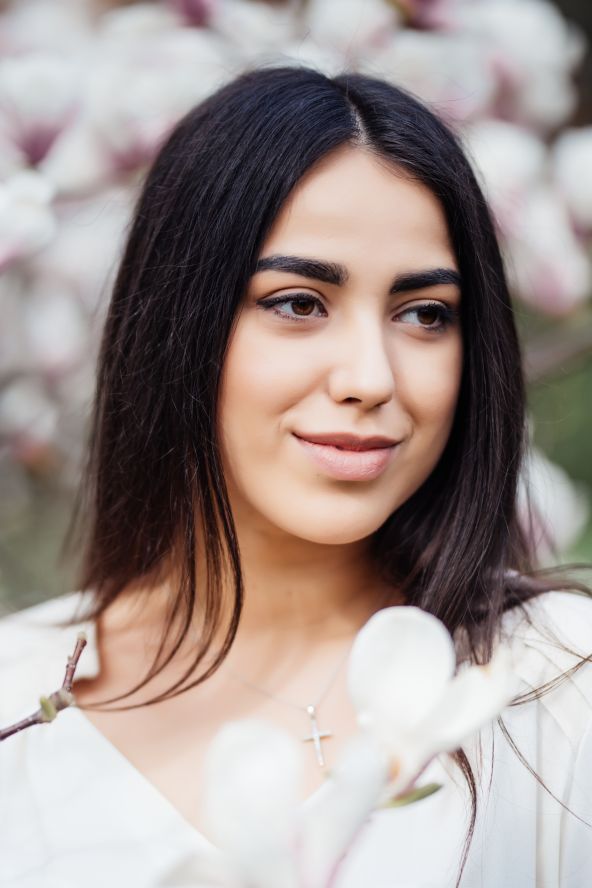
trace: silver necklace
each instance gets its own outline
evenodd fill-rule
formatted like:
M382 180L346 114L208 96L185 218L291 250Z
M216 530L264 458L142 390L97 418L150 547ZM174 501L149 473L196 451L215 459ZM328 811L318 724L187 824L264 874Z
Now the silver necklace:
M321 768L325 768L325 762L322 745L322 741L333 736L333 732L329 730L320 730L318 725L317 710L333 685L342 666L349 654L350 647L339 661L322 692L315 702L304 706L281 698L271 692L252 683L233 673L233 677L241 684L273 700L293 709L297 709L306 713L310 720L310 735L302 738L304 743L313 742L318 764Z

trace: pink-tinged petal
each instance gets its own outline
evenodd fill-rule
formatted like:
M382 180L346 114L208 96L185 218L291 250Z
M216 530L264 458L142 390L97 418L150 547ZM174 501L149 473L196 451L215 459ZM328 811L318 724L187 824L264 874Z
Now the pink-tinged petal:
M431 615L415 607L398 606L384 609L373 615L358 634L351 651L348 668L348 682L350 695L361 725L370 729L384 725L398 734L406 734L432 710L455 670L455 652L451 637L441 622Z
M476 732L497 716L507 705L518 690L517 680L512 671L509 652L501 648L494 654L491 662L484 666L472 666L465 669L452 680L435 709L420 727L420 731L426 742L431 745L433 754L457 750Z
M388 779L388 758L370 735L358 734L350 741L321 791L301 810L300 845L301 876L303 885L318 886L329 888L348 849L364 826L370 814L378 803Z
M0 269L9 264L32 254L50 242L56 233L57 224L52 204L54 194L53 185L33 170L18 172L6 181L0 184Z
M566 202L571 216L579 230L584 233L592 233L592 125L562 132L554 146L552 154L553 176Z
M356 56L362 53L371 53L387 41L400 24L400 14L394 4L381 0L309 0L306 6L306 24L314 38L319 44L333 47L346 57Z
M113 164L108 152L87 120L82 115L79 120L59 136L39 167L40 172L52 183L60 197L82 197L99 192L104 192L114 177Z
M189 24L198 27L208 27L220 0L168 0L168 5L176 12Z

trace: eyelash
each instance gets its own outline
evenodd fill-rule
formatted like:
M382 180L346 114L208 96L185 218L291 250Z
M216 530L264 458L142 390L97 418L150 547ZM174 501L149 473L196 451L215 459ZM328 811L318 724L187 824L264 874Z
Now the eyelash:
M286 296L279 296L257 303L263 310L271 310L279 317L290 322L300 323L311 320L312 316L295 316L287 315L276 309L278 305L297 302L303 303L313 303L324 310L324 304L317 298L305 293ZM427 326L419 324L415 325L421 329L433 334L443 333L459 317L459 311L439 302L431 301L426 302L404 309L399 314L403 314L427 308L437 309L440 316L439 326Z

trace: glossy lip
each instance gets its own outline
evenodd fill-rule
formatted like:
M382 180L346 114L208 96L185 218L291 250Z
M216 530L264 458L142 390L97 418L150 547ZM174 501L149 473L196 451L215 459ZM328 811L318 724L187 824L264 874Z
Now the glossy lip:
M391 462L397 450L397 442L390 445L382 445L368 448L367 444L364 450L343 449L331 444L312 442L294 434L295 438L313 464L322 469L324 473L337 480L358 481L368 481L379 477Z
M359 436L349 433L321 433L317 434L301 433L294 433L297 438L313 443L330 445L348 450L361 451L372 449L390 447L401 442L385 436L375 436L365 437Z

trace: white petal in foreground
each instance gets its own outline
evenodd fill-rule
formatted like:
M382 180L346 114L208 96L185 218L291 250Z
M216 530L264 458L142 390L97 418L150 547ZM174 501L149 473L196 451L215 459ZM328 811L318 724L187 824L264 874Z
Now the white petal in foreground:
M440 621L418 608L398 606L384 609L373 615L358 634L351 651L348 667L348 685L351 698L363 727L402 723L407 731L423 720L440 698L443 691L454 672L456 660L454 648L450 635Z
M518 690L517 680L512 672L510 654L506 649L500 648L494 654L490 662L483 666L470 666L463 669L450 683L437 707L431 712L428 719L421 727L422 734L432 746L432 754L455 751L478 730L499 715Z
M371 733L387 752L391 765L390 795L405 792L433 757L440 753L454 751L500 712L513 696L516 689L508 659L501 652L486 666L469 666L454 676L456 658L452 638L439 620L415 607L400 606L385 609L374 615L358 634L350 657L348 677L350 692L361 727Z
M329 888L349 848L379 803L388 780L388 757L370 735L356 735L350 742L323 786L304 802L299 799L304 755L301 744L285 732L268 723L253 719L228 724L217 734L206 757L206 787L204 813L209 833L222 855L220 874L227 865L226 882L252 888Z
M357 734L348 744L320 793L302 808L300 818L300 866L301 884L313 888L330 888L349 849L368 821L370 814L377 806L388 779L388 759L369 735Z
M256 718L226 724L212 741L205 760L205 777L204 814L210 836L226 857L244 884L265 888L298 888L295 861L296 816L302 775L303 754L300 744L287 733Z

